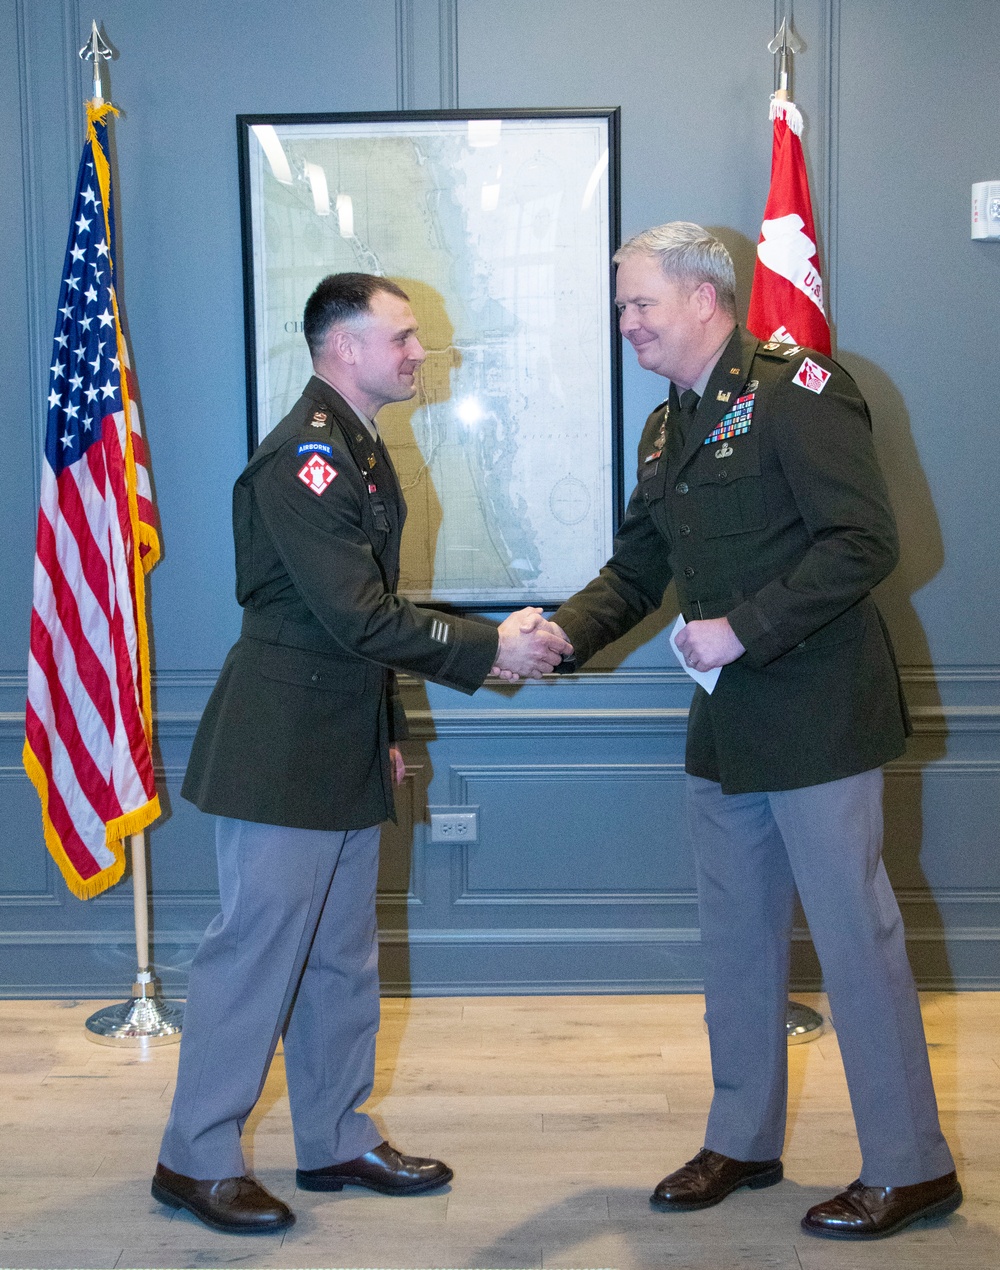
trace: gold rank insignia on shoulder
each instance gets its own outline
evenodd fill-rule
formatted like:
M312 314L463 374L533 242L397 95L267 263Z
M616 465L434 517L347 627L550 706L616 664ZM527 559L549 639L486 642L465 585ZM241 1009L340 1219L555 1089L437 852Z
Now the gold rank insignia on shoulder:
M313 412L310 425L316 428L321 428L326 426L329 416L326 410L318 409Z
M773 351L777 349L781 346L779 341L775 340L770 340L763 345L763 348L768 351Z
M730 402L731 392L727 391L720 391L717 394L717 401L724 403Z

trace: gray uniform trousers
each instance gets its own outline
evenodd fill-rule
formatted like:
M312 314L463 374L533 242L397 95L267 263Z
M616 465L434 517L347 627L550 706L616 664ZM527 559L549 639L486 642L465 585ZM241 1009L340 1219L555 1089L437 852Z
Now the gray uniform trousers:
M882 772L878 769L852 777L790 791L726 795L716 782L688 776L688 818L696 857L708 1024L715 1091L704 1140L707 1148L740 1160L769 1160L782 1155L787 1099L786 1009L795 890L800 897L822 970L846 1074L862 1157L861 1181L872 1186L905 1186L943 1176L955 1167L940 1129L917 994L907 957L901 915L882 861Z
M284 1057L298 1167L310 1170L353 1159L381 1143L382 1135L368 1116L357 1111L373 1088L376 1037L379 1021L378 953L375 908L380 827L344 832L286 828L219 817L217 824L217 853L222 912L210 923L192 963L174 1100L158 1158L171 1170L200 1180L240 1176L246 1172L240 1141L243 1125L259 1097L280 1036L284 1035Z

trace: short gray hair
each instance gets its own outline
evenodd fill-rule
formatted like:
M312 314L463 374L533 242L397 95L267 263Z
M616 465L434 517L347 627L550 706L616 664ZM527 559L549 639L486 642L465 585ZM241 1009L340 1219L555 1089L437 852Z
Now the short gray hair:
M736 315L736 295L735 272L731 255L723 243L700 226L691 222L675 221L651 228L626 241L614 255L613 262L617 265L630 256L641 254L656 258L665 276L697 286L707 281L714 286L720 307L732 316Z

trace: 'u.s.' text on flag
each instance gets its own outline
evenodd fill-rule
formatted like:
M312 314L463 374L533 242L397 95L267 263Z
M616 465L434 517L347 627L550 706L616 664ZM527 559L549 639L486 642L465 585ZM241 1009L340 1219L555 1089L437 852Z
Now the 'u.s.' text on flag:
M115 883L124 870L124 838L140 831L160 815L152 762L149 654L144 576L160 555L146 458L114 287L114 218L107 150L108 103L87 103L87 136L81 161L55 328L34 574L24 765L40 796L45 841L73 894L88 899Z

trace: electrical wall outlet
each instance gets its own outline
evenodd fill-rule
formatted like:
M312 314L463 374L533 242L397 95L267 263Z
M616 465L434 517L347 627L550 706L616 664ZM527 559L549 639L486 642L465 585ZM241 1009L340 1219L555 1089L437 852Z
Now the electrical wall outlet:
M454 842L473 843L478 841L478 808L470 809L464 808L460 810L438 810L430 809L431 842Z

